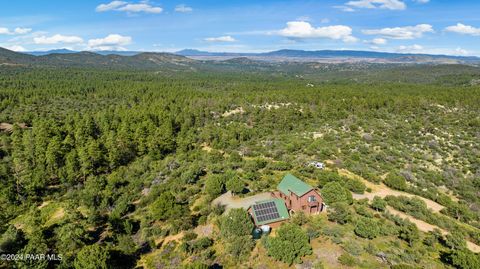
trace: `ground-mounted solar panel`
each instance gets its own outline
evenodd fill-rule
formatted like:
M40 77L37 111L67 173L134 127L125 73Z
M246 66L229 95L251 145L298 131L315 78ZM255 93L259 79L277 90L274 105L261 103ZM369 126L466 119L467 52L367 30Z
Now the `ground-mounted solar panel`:
M269 201L271 202L267 202L259 204L253 205L253 208L258 221L261 222L277 219L281 216L280 215L276 206L275 202Z

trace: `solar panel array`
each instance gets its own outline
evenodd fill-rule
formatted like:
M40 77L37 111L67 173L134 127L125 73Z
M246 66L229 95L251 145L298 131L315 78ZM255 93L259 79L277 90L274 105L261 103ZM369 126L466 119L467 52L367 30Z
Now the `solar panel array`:
M253 205L253 208L258 221L261 222L277 219L281 216L280 215L275 204L275 202L269 202Z

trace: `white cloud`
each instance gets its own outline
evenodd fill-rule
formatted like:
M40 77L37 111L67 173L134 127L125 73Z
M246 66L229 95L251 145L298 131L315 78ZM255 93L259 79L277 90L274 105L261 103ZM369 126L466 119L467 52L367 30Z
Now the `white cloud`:
M458 46L455 50L456 55L469 55L469 51L466 50L459 47Z
M334 8L339 9L345 12L353 12L356 10L351 7L343 5L336 5L338 6L333 6Z
M0 34L11 35L20 35L29 33L32 29L30 28L24 28L18 27L11 31L7 28L3 27L0 27Z
M398 52L407 53L418 53L422 51L423 50L423 46L416 44L412 45L406 46L405 45L399 46L396 51Z
M7 46L5 47L6 49L18 52L23 52L28 51L25 48L19 45L13 45L11 46Z
M100 46L96 47L88 47L87 50L98 51L128 51L128 49L124 47L120 46Z
M480 36L480 28L476 28L472 26L468 25L465 25L461 23L456 24L458 25L450 26L445 28L446 31L451 32L462 34L465 34L475 36Z
M473 55L471 51L468 51L460 47L455 48L435 47L426 47L416 44L412 45L403 45L395 48L390 52L405 53L419 54L440 55L466 56Z
M369 35L379 35L385 38L398 39L410 39L421 38L424 33L434 32L433 27L428 24L420 24L415 26L398 27L390 28L377 29L367 30L362 30L362 33Z
M279 35L290 38L304 39L313 38L327 38L335 40L342 40L345 42L354 42L358 40L352 35L352 30L350 27L342 25L337 25L321 27L314 28L310 23L303 21L292 21L287 23L287 27L283 29L275 32Z
M219 37L215 37L205 38L204 40L208 42L234 42L237 40L231 36L221 36Z
M132 43L132 38L129 36L124 36L117 34L111 34L104 38L95 39L91 39L88 41L88 45L90 49L99 50L125 50L122 46L128 45Z
M100 5L96 7L96 11L99 12L103 12L111 10L115 10L118 8L127 4L127 2L121 1L113 1L107 4L100 4Z
M30 32L31 32L32 29L30 28L25 28L17 27L16 29L15 27L14 33L17 34L26 34Z
M387 44L387 40L383 38L375 38L369 42L373 43L371 44L378 45L383 45Z
M308 16L301 16L297 18L294 20L299 21L305 21L309 22L313 20Z
M180 4L182 5L177 5L175 8L175 12L184 13L188 13L193 11L193 8L188 6L184 4Z
M83 43L83 39L81 37L75 36L66 36L59 34L57 34L50 37L44 36L35 37L34 40L33 38L35 44L49 45L61 43L67 43L71 44L76 43Z
M150 5L146 3L141 3L137 4L128 4L124 6L117 9L115 10L122 11L137 13L135 12L155 13L160 13L164 10L160 7L155 7Z
M449 55L462 56L466 56L473 55L472 52L466 50L460 47L458 47L454 49L450 48L428 48L428 50L425 50L424 53L442 55Z
M110 10L118 11L122 11L132 13L137 13L141 12L150 13L160 13L164 10L160 7L153 6L148 3L148 1L143 1L139 3L130 3L123 1L113 1L107 4L102 4L96 7L96 11L99 12L112 11Z
M10 34L10 32L8 28L0 27L0 34Z
M353 11L348 9L348 6L350 9L359 8L375 9L379 8L381 9L398 10L404 10L408 7L407 6L403 1L399 0L353 0L355 1L350 1L344 4L345 10L343 11Z

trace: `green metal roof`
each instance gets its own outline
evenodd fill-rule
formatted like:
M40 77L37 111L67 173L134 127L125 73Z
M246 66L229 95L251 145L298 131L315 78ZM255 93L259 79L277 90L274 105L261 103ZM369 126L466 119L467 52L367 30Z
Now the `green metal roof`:
M296 177L290 174L286 174L278 186L277 189L286 195L289 196L291 192L295 194L300 197L307 193L308 192L314 188Z
M289 219L289 213L284 201L281 199L275 198L273 199L269 199L260 201L255 203L256 204L261 204L270 202L274 202L277 210L280 216L279 218L267 220L265 221L258 221L256 212L255 211L253 207L253 205L251 211L256 224L259 225L265 225L271 223L277 222L278 221L285 220Z

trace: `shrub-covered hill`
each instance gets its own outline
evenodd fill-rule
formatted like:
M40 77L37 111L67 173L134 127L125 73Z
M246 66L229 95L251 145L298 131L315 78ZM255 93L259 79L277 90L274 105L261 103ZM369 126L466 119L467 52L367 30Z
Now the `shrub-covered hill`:
M480 89L477 85L450 83L458 78L454 75L444 85L423 80L399 83L383 80L385 69L362 71L369 74L369 81L316 82L295 73L201 72L160 73L156 71L134 71L86 69L26 68L8 66L0 69L0 123L14 124L13 130L0 131L0 248L3 253L62 254L62 261L3 260L1 266L27 268L85 268L89 266L116 268L207 268L212 265L230 268L289 268L302 261L303 268L478 268L479 257L468 249L467 242L480 244L480 176ZM328 213L316 217L294 216L284 228L255 241L248 232L252 226L243 210L223 214L223 208L211 204L212 200L229 190L248 189L247 196L272 190L286 172L292 173L325 192L330 197ZM375 198L371 201L350 199L347 190L359 193L372 191L344 174L349 171L368 180L434 201L445 208L435 213L417 199L402 197ZM422 232L412 223L389 213L391 207L416 219L431 223L444 231ZM327 163L328 169L322 172L305 166L313 160ZM407 69L408 73L426 74L430 67ZM294 246L284 242L292 238L300 242ZM334 197L347 197L337 201Z

